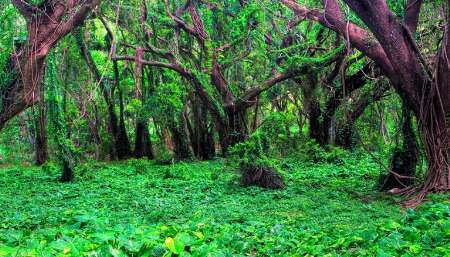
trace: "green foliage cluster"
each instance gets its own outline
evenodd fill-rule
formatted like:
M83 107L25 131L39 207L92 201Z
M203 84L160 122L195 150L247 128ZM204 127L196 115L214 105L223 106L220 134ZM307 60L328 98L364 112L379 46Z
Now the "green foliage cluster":
M289 149L292 150L298 137L290 132L293 119L292 115L280 113L273 113L266 118L263 124L243 142L237 144L230 149L230 155L229 166L231 167L238 164L240 170L244 171L251 167L272 168L276 169L278 165L276 160L273 159L273 157L286 155L285 149Z
M59 81L58 82L56 71L56 66L55 59L51 58L49 62L49 68L47 74L48 93L46 101L48 102L49 110L49 114L50 120L52 127L52 133L57 146L57 158L61 161L71 169L75 167L76 149L72 141L68 135L64 109L63 96Z
M159 120L165 124L171 123L178 118L183 110L186 93L186 87L182 84L181 84L177 74L171 71L163 71L164 77L164 83L158 83L156 87L152 91L148 100L145 106L145 111L154 117L158 117Z
M291 154L291 157L294 157L299 160L315 163L322 162L332 163L337 165L342 164L343 160L350 154L340 147L332 146L327 146L326 148L322 147L317 143L313 140L307 140L295 153Z
M29 156L26 155L31 151L31 147L28 143L27 139L23 137L22 132L18 124L19 124L18 119L12 120L10 124L14 125L9 129L2 131L2 134L0 138L0 165L20 164L29 161Z
M276 158L285 157L298 161L309 163L317 163L326 162L338 165L342 164L343 160L350 155L340 147L332 146L321 147L317 142L306 137L299 131L294 129L295 118L293 114L279 113L273 113L268 116L257 130L249 136L247 140L232 147L230 154L232 158L230 163L234 164L238 163L241 168L251 165L264 166L273 168L280 165ZM362 152L356 153L352 154L359 157Z
M347 157L341 166L328 163L308 164L285 159L279 161L288 163L287 188L281 191L266 190L254 187L242 188L236 184L236 174L225 169L221 161L186 164L182 163L171 166L159 166L147 161L111 164L90 162L85 168L92 175L80 177L76 183L63 185L55 181L60 173L52 168L27 168L11 167L0 170L0 183L2 187L0 217L0 256L236 256L449 256L450 230L450 215L449 202L443 197L433 196L429 202L414 210L408 210L403 214L390 197L372 191L379 171L379 166L364 155L357 158Z

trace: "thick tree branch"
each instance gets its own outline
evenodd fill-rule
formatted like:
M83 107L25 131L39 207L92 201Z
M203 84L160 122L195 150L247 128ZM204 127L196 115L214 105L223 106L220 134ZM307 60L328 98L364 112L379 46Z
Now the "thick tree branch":
M408 0L408 2L405 10L404 23L413 34L416 30L418 25L419 17L421 9L423 2L423 0Z
M355 101L350 109L353 110L348 114L347 121L347 122L353 124L363 113L366 108L371 104L378 101L384 97L386 92L388 91L390 87L389 84L385 83L377 83L372 90L362 95Z
M82 24L87 17L95 8L100 2L100 0L87 0L85 1L73 1L72 6L69 10L70 12L76 9L78 10L72 15L60 26L53 32L50 38L49 42L54 42L68 34L74 28ZM78 4L82 2L81 5Z
M255 86L246 91L243 96L235 100L232 104L225 107L232 107L238 110L247 108L253 105L255 98L265 91L269 90L271 88L277 84L286 80L291 79L295 77L303 75L308 72L307 67L302 67L298 69L289 70L285 72L280 73L278 72L268 79L262 82L259 86Z
M31 20L32 16L38 8L26 0L11 0L12 3L23 17L28 21Z
M215 104L213 103L212 98L209 94L204 88L199 78L191 71L185 68L177 62L169 63L156 61L144 60L141 59L137 60L135 56L113 56L112 59L116 61L122 60L123 61L128 61L139 62L143 64L143 65L147 65L155 67L166 68L172 70L176 72L189 81L190 81L205 104L209 109L213 115L217 118L218 122L222 120L221 113Z
M172 13L170 9L170 5L169 0L165 0L165 7L166 13L177 25L179 27L188 33L194 36L198 36L196 31L195 28L194 28L190 26L183 20L177 16Z
M294 0L281 0L282 3L293 11L297 15L302 16L320 23L324 26L335 31L343 37L349 40L351 44L359 50L363 52L370 58L375 61L387 76L394 78L395 74L394 70L381 44L374 39L370 33L355 24L348 21L344 21L341 17L342 15L336 2L331 0L326 1L326 10L325 14L317 10L311 9L299 4Z
M42 84L45 72L45 63L46 57L51 49L66 35L85 20L87 16L100 2L100 0L70 0L66 2L61 0L49 1L44 1L38 6L31 5L29 1L23 0L12 0L13 5L17 8L27 21L28 36L27 40L11 58L17 76L11 84L1 90L0 94L4 100L0 110L0 130L8 120L39 101Z

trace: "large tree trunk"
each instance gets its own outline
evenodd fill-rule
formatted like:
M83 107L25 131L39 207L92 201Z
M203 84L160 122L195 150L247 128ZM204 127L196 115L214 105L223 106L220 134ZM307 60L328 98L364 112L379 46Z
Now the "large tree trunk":
M145 157L149 159L154 159L154 155L150 138L150 136L147 122L139 121L136 123L136 127L135 150L134 154L135 158L139 159Z
M172 136L172 141L173 143L175 156L177 160L183 160L188 159L192 156L191 155L188 142L187 143L188 136L186 132L186 128L184 120L184 117L181 117L180 120L181 125L177 125L174 123L170 125L170 129ZM181 116L183 116L182 113Z
M438 192L441 191L446 191L450 190L450 180L448 158L449 141L448 136L450 126L446 125L445 119L442 117L437 117L435 122L431 122L422 127L422 132L425 143L425 150L428 162L428 173L425 181L421 188L421 193L425 194L432 191ZM418 196L425 196L421 194Z
M125 125L125 107L122 88L119 85L119 71L118 66L115 60L113 64L114 66L114 74L117 85L117 90L119 94L119 125L117 133L117 141L114 143L116 144L117 158L120 160L125 160L131 156L131 150L130 141L128 137L127 129ZM116 122L111 121L112 124ZM114 110L111 111L114 112ZM116 117L115 116L110 117Z
M419 156L419 151L414 130L413 127L411 113L405 104L403 104L402 109L403 119L402 124L403 144L401 149L396 149L393 154L390 165L391 172L387 175L382 174L380 177L380 191L387 191L396 188L404 188L413 184Z
M380 0L373 1L365 0L361 1L351 0L344 1L356 12L374 34L384 51L388 60L383 63L392 65L391 73L387 73L397 91L407 103L408 108L412 109L418 119L422 133L422 138L428 162L428 171L426 179L419 189L418 197L408 204L414 204L421 201L428 192L435 191L445 191L450 190L450 170L447 151L449 142L448 128L446 117L450 111L450 85L449 81L450 71L448 55L450 48L450 0L447 1L447 20L445 32L438 55L439 62L436 76L433 75L431 70L421 54L412 35L416 26L422 1L409 1L410 8L406 9L405 24L401 23L390 10L385 2Z
M424 146L428 162L428 172L424 184L420 187L418 197L408 204L418 203L429 192L450 190L450 185L448 155L447 151L449 142L448 128L446 117L450 111L450 85L449 81L450 71L448 55L450 48L449 36L450 22L450 0L447 1L447 25L438 55L438 63L437 76L434 76L420 52L414 39L411 34L415 31L414 27L408 24L417 24L417 21L406 20L406 25L398 21L385 2L378 0L373 2L366 0L362 1L350 0L344 0L356 12L371 30L380 43L395 73L389 76L398 92L407 103L409 108L413 110L420 124ZM408 9L407 14L414 11L414 14L406 17L419 17L421 1L410 1L412 7Z
M213 130L208 125L208 110L203 104L201 100L194 94L191 100L192 120L192 125L189 121L187 113L185 111L184 116L189 133L192 149L196 157L201 160L208 160L214 157L215 153L215 148L213 134Z
M314 140L321 145L325 145L326 143L327 133L323 129L326 127L321 125L320 121L321 115L320 103L316 100L312 99L309 106L309 114L308 112L309 118L309 138Z
M58 42L62 38L75 28L83 23L89 13L99 4L100 0L89 0L85 1L77 0L71 1L69 5L62 1L46 1L39 5L35 5L26 1L20 0L12 0L13 5L15 6L27 22L28 37L26 42L20 47L19 51L13 54L11 58L12 66L16 77L5 87L0 92L2 101L0 112L0 129L2 129L9 120L27 108L37 103L40 99L40 90L45 71L45 60L49 52Z

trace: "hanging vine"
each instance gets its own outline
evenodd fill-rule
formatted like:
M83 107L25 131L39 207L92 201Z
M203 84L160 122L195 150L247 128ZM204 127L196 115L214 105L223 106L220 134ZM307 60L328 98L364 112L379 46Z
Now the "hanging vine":
M57 149L56 154L57 158L63 165L63 171L60 180L64 182L71 182L74 178L74 172L73 172L76 162L76 149L68 135L67 126L63 105L64 99L60 82L57 77L56 66L56 60L53 53L48 60L48 72L46 78L47 96L46 100L49 108L49 120L51 124L52 133Z

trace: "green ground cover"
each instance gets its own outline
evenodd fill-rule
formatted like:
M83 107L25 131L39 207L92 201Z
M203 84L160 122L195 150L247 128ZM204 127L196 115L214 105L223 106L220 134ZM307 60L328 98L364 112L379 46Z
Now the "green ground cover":
M43 168L27 167L11 167L0 169L0 256L450 256L450 212L448 195L432 196L430 200L415 210L403 210L393 197L379 193L373 189L381 168L365 156L347 157L340 163L297 163L287 159L278 162L288 183L285 190L269 190L252 187L243 188L238 183L238 176L220 160L208 162L186 163L165 166L146 161L131 161L119 163L88 163L78 170L77 182L65 184L58 182L59 170L49 164Z

